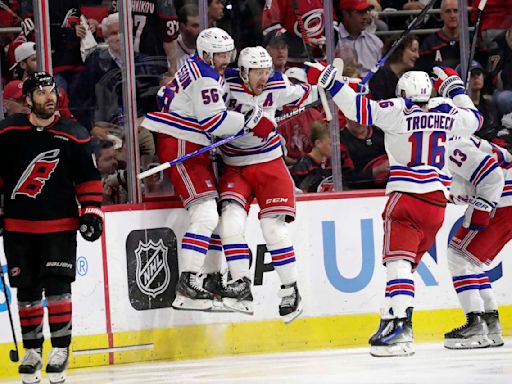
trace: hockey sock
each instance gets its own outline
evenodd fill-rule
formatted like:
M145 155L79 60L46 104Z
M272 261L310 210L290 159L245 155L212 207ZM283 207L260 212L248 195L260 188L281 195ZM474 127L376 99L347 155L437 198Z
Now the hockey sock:
M283 285L291 284L297 280L296 261L294 249L290 239L286 223L282 217L263 217L260 221L264 238L266 242L267 248L271 255L273 265L277 272Z
M461 306L465 314L472 312L484 312L484 303L480 294L480 285L486 280L488 283L488 278L483 272L482 267L471 262L460 254L450 246L447 253L448 264L452 277L453 284Z
M220 272L222 268L223 255L222 252L222 243L219 235L215 231L210 238L208 249L202 268L202 273L208 274L213 273Z
M493 311L498 310L498 306L492 286L487 275L485 273L485 277L481 279L480 290L480 297L482 298L485 312Z
M22 335L23 345L25 349L30 349L41 348L44 340L43 333L43 318L44 312L41 300L31 302L18 300L18 310L20 321Z
M413 306L415 291L414 281L412 275L412 266L410 262L405 260L394 260L386 263L387 282L386 283L386 295L390 300L393 313L396 318L407 318L406 309Z
M46 297L49 317L49 324L51 335L52 346L56 348L65 348L69 346L71 342L72 322L72 302L70 293L66 293L61 295L51 296Z

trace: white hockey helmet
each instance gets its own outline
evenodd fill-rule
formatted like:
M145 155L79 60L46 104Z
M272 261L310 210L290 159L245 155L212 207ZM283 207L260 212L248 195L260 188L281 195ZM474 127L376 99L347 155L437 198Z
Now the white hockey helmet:
M432 82L428 74L423 71L408 71L402 75L398 81L395 92L397 97L404 97L409 99L414 102L426 103L430 98L432 90Z
M201 31L197 38L196 45L200 59L203 60L203 53L206 53L213 60L214 53L231 52L231 62L235 60L236 53L234 41L228 33L221 29L216 27L212 27Z
M240 75L244 81L244 82L248 82L248 74L250 69L255 68L267 68L272 69L273 65L272 58L269 54L266 49L260 46L254 47L248 47L243 49L240 53L238 61L238 66L240 69Z

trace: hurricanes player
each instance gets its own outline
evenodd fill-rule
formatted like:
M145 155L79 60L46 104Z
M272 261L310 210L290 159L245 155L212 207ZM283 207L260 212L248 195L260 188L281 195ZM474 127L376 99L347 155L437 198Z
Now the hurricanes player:
M309 81L326 89L346 117L364 125L376 124L385 132L385 145L390 164L390 175L386 190L389 198L383 214L384 231L383 263L386 268L386 297L392 309L390 318L383 318L377 332L370 338L371 354L375 356L396 356L413 354L412 309L415 290L412 275L423 255L432 245L436 235L443 222L450 178L446 162L446 142L455 135L469 136L481 126L482 118L471 100L464 92L464 84L453 69L434 67L437 78L433 86L441 97L431 98L432 81L426 72L416 71L407 72L399 79L395 93L397 98L376 102L356 93L348 85L350 78L337 76L335 68L317 63L306 63ZM470 222L477 220L477 215L467 217Z
M263 115L261 108L252 108L246 115L233 111L228 111L224 102L224 71L229 63L234 59L235 48L233 39L224 30L214 27L202 31L197 38L197 52L178 71L173 80L160 91L160 103L163 108L162 112L149 113L142 124L147 128L158 133L158 155L161 160L171 160L185 155L210 144L215 137L229 136L244 129L251 130L255 136L266 137L275 125ZM169 168L167 172L174 187L190 217L190 222L181 242L180 267L181 273L177 287L177 296L172 306L176 309L209 311L214 309L214 295L203 287L206 275L201 272L211 235L218 223L216 181L209 155L207 151Z
M451 349L466 349L492 347L498 347L504 344L496 299L488 277L482 267L491 263L502 249L512 238L512 155L505 149L473 136L469 138L450 142L448 149L448 165L453 177L450 193L451 202L468 205L462 225L450 241L447 256L454 287L467 320L465 324L445 334L445 347Z

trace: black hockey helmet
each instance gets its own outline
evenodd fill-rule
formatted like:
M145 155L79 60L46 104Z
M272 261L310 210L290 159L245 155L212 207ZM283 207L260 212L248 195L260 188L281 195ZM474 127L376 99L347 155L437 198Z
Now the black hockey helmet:
M34 90L40 87L48 86L52 86L56 88L56 83L52 75L46 72L36 72L31 75L24 81L22 91L24 96L30 96Z

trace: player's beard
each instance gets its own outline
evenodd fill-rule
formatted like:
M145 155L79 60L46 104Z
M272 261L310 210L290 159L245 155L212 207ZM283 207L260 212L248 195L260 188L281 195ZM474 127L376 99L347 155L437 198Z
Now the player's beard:
M56 107L56 101L49 105L49 102L42 103L38 103L34 102L32 108L32 113L34 113L38 118L43 119L48 119L52 117L55 113Z

